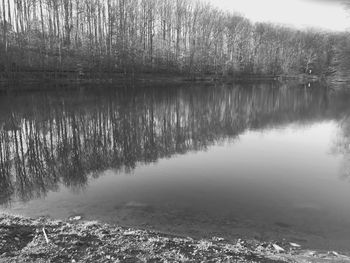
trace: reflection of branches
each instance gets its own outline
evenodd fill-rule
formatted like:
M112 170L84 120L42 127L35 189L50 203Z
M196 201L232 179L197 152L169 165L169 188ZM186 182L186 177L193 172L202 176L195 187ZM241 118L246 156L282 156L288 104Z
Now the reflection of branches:
M15 116L20 129L10 129L1 131L0 142L0 165L1 173L0 177L1 201L8 202L13 194L22 200L27 200L45 195L50 191L57 190L60 184L76 190L83 188L87 184L89 175L98 176L100 172L110 168L120 171L130 172L140 163L149 163L165 157L203 149L225 138L234 138L247 129L259 129L298 120L308 121L323 117L330 113L337 114L328 109L329 99L326 91L322 89L312 90L262 87L254 86L239 88L218 87L214 89L205 87L183 88L156 88L109 91L103 94L80 93L76 96L62 94L57 100L53 95L39 96L32 98L22 97L14 99L12 105L17 105L12 113L0 112L2 116Z
M335 154L340 155L343 157L340 169L341 169L341 178L345 179L350 178L350 116L345 116L340 122L339 126L339 130L333 144L332 149L332 153Z
M0 135L0 191L0 204L7 203L10 201L12 193L13 193L13 188L11 180L11 176L10 172L11 166L9 153L10 153L8 145L6 142L8 141L7 138L6 134L1 132Z
M346 154L350 154L350 117L348 116L344 118L339 122L339 131L333 146L333 152L336 154L341 154L345 155Z

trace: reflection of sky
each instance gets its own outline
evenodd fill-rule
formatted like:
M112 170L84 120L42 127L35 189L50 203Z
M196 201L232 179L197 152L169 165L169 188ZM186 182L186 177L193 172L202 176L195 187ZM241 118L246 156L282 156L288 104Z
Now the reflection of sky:
M92 179L84 192L77 194L64 189L57 193L50 193L45 200L33 200L24 205L14 205L14 211L34 216L47 213L56 217L66 217L75 213L81 213L92 219L96 218L108 221L127 224L131 222L142 225L145 220L156 225L161 220L167 221L169 211L173 211L173 217L179 216L176 212L189 208L193 215L205 210L205 215L213 220L212 228L218 218L226 216L227 212L238 214L241 219L253 222L258 231L277 220L292 225L294 230L306 233L311 229L325 238L333 241L340 240L350 234L346 229L350 224L350 185L338 179L339 167L342 157L330 154L331 145L338 128L336 122L322 122L311 125L290 125L284 128L265 129L264 131L248 131L239 136L237 140L210 147L205 151L175 156L169 159L161 159L156 164L144 165L136 168L133 174L118 174L111 170L106 171L97 179ZM136 207L151 206L155 211L146 212L140 216L126 204L136 204Z

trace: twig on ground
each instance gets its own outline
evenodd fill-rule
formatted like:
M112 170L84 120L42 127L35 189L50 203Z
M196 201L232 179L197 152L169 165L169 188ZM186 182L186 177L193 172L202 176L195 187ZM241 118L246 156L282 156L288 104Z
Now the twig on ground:
M43 233L47 244L49 244L49 240L46 233L45 228L42 228Z

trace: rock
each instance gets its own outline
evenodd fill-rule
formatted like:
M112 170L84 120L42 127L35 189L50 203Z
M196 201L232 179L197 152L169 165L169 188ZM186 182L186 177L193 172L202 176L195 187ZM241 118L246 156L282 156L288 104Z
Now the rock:
M305 255L310 256L315 256L316 254L316 252L314 251L307 251L305 254Z
M224 241L224 238L218 237L212 237L212 240L215 241L219 242Z
M286 251L281 247L275 244L273 244L274 249L279 253L282 252Z
M136 231L125 231L124 234L126 236L136 235L137 234Z
M261 245L259 245L256 249L256 251L260 252L265 251L265 248Z
M301 248L301 245L300 245L296 243L291 243L293 242L289 243L292 247L297 248Z
M329 252L330 255L338 257L340 256L339 253L335 252L336 251L333 251Z
M73 216L75 217L71 217L70 220L73 221L78 221L82 219L82 216Z

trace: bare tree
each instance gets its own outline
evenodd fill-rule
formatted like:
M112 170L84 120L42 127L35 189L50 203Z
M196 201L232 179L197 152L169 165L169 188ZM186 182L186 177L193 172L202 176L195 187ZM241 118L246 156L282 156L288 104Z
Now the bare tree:
M0 0L1 26L1 43L9 61L19 63L25 68L44 68L54 70L58 69L66 71L76 67L93 72L106 70L127 73L136 72L173 72L192 75L207 74L219 76L248 73L253 74L303 74L311 72L320 74L330 66L336 53L333 49L340 49L336 43L330 41L332 34L299 31L265 23L255 24L238 15L223 12L207 4L190 0L110 0L104 1L88 0ZM15 50L22 50L22 55L18 56Z

